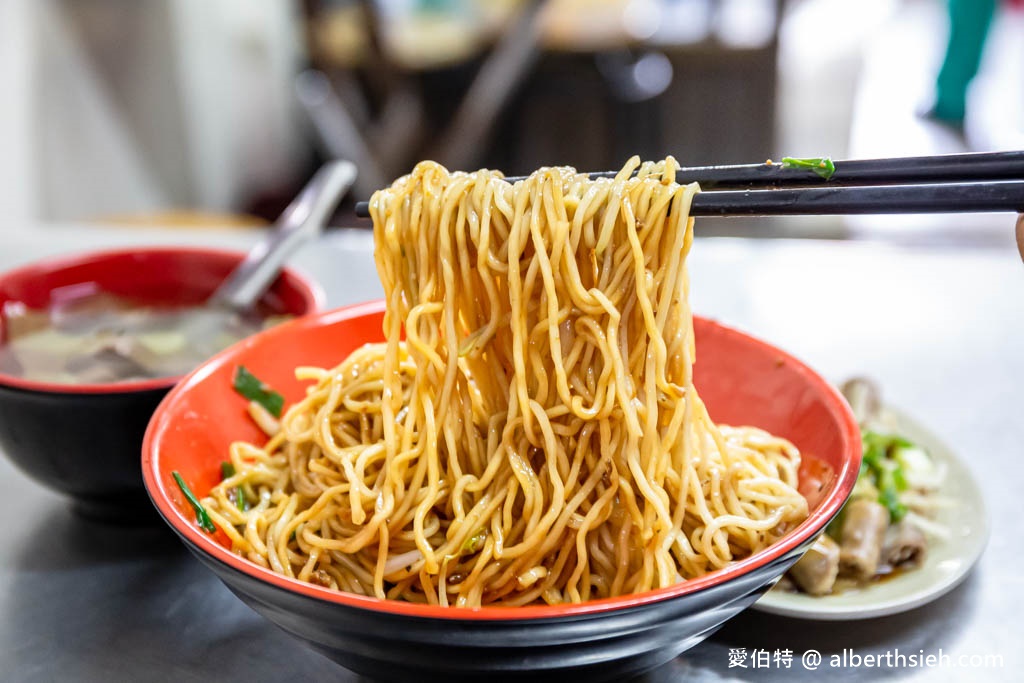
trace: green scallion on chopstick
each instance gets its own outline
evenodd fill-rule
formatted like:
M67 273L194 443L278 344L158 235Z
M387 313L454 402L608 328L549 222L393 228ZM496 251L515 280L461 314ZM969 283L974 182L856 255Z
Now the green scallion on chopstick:
M272 389L243 366L239 365L236 369L233 382L233 387L240 395L259 404L275 417L281 417L284 404L284 397Z
M204 507L184 481L180 474L176 471L172 471L172 475L187 500L194 509L196 516L196 520L201 529L209 533L216 533L216 528Z
M835 172L835 166L831 158L800 158L784 157L782 160L783 167L790 168L803 168L810 169L824 180L828 180Z

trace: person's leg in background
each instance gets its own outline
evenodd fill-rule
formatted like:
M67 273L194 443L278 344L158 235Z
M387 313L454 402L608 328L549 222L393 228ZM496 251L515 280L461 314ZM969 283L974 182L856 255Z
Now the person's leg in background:
M966 113L966 95L969 84L978 71L987 35L999 0L948 0L949 22L949 38L944 59L936 81L936 100L926 116L961 129Z

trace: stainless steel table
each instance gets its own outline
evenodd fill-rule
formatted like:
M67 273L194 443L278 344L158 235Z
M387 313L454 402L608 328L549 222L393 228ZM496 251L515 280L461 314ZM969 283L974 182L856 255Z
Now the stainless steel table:
M695 308L787 348L832 379L863 372L882 380L886 398L938 432L969 464L986 489L993 530L985 556L963 584L932 604L895 617L847 623L806 622L748 611L724 626L718 633L644 681L805 680L1024 680L1024 662L1019 645L1024 632L1024 579L1020 524L1024 453L1024 266L1012 250L900 249L865 243L699 239L692 250L691 270ZM105 526L73 517L63 499L37 486L0 458L0 679L27 683L57 681L222 681L357 680L356 676L308 650L249 610L187 553L170 532L158 527ZM189 243L245 247L254 237L244 232L144 231L83 226L43 226L0 235L0 270L49 254L124 244ZM292 262L322 281L332 307L380 295L368 234L341 230L302 250ZM827 655L849 648L862 655L890 651L1002 656L1002 668L967 671L960 669L801 668L798 655L813 648ZM730 667L730 649L791 650L797 655L790 668L773 664L769 669Z

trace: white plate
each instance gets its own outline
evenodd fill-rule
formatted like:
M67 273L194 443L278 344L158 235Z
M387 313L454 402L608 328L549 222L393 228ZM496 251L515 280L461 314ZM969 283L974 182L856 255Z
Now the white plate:
M950 506L940 510L935 519L951 531L948 539L930 539L926 560L922 566L881 582L835 595L816 597L774 589L768 592L754 605L754 609L778 615L819 620L850 620L885 616L909 610L938 598L959 584L983 552L989 535L988 520L981 492L970 471L941 440L903 413L891 408L885 408L886 422L893 432L903 435L926 449L937 462L946 464L947 472L943 485L936 494L950 501Z

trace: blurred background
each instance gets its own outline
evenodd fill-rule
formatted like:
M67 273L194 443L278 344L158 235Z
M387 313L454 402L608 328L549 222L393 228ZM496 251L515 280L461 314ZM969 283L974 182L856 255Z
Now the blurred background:
M352 203L407 171L421 158L434 158L455 170L487 166L522 175L541 165L570 164L581 170L617 169L632 153L655 159L671 154L687 165L758 162L783 156L877 157L1024 148L1024 7L1007 0L308 0L3 0L0 14L0 249L5 231L50 222L190 226L261 225L273 219L325 158L354 160L360 168L359 183L332 223L355 227ZM883 239L904 242L1012 246L1012 221L1005 215L705 220L700 231L713 234Z

